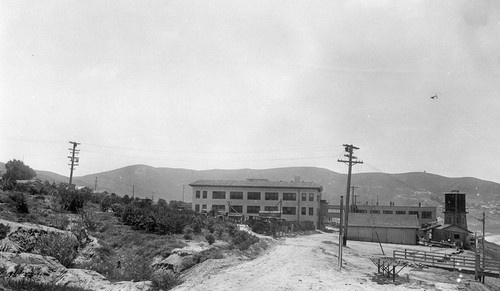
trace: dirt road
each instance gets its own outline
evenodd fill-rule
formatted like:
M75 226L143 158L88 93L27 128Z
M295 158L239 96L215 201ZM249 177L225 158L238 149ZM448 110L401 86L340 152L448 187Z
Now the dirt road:
M312 235L281 239L264 254L253 260L242 261L237 258L226 260L212 260L196 266L186 278L186 282L173 290L185 290L409 290L469 290L471 278L461 278L461 283L457 283L458 275L447 271L436 269L429 271L405 269L401 271L400 276L395 284L376 275L378 268L369 260L369 256L381 256L381 250L379 244L349 241L348 247L344 249L344 267L339 271L338 262L338 238L330 233L322 233ZM408 246L391 245L383 244L384 250L390 257L393 249L403 249Z

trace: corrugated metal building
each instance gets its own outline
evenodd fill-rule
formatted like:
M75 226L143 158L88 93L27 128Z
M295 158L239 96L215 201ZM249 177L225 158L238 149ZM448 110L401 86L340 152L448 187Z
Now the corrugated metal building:
M390 215L379 214L375 215L362 213L349 213L348 232L347 236L348 240L367 241L372 242L389 243L413 245L417 244L417 231L420 227L418 220L416 215L406 215L398 217L398 219L394 219L394 215Z

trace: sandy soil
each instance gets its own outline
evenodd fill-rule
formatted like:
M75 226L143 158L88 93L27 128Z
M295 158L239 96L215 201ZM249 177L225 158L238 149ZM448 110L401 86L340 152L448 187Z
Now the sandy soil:
M344 248L343 257L344 261L343 268L339 270L338 261L338 235L330 233L320 233L311 235L285 238L274 241L272 246L263 254L255 259L251 260L244 256L234 256L219 260L209 260L193 268L184 275L185 282L173 290L185 290L409 290L500 290L500 280L487 278L488 285L484 285L474 282L474 276L433 268L415 268L407 267L400 272L395 283L377 274L377 268L369 258L383 256L380 245L375 243L348 241L348 246ZM429 251L430 247L382 244L386 256L392 256L392 250L409 248ZM453 249L439 249L433 248L432 251L451 253Z

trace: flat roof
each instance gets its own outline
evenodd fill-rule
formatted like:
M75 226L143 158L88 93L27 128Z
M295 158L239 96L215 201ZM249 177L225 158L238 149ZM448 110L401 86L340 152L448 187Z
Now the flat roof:
M390 214L380 214L350 213L349 216L348 226L372 227L393 228L406 228L419 229L420 227L418 220L416 215L403 215L399 216L395 220L395 216Z
M201 187L231 187L254 188L278 188L301 189L313 189L317 190L321 192L323 189L323 187L313 182L305 182L283 181L272 181L265 179L249 179L244 181L230 180L199 180L188 185L194 187L196 186Z

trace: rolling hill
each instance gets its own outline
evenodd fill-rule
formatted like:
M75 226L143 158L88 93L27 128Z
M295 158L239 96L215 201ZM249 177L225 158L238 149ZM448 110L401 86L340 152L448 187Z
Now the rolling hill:
M197 170L166 168L156 168L145 165L134 165L114 170L85 176L74 177L74 183L79 186L95 187L97 178L97 190L124 195L159 199L192 201L192 190L188 185L193 182L204 179L223 180L245 180L249 178L262 178L279 181L294 180L294 176L300 176L302 181L312 181L323 186L323 198L327 200L332 204L338 204L341 196L346 194L346 174L333 172L327 169L311 167L299 167L264 169L259 170L249 169L227 170ZM444 197L443 193L455 190L466 193L469 213L469 225L474 229L480 227L480 222L475 218L480 216L483 211L487 212L488 218L488 227L495 233L500 234L500 184L471 177L451 178L424 172L415 172L398 174L376 173L363 173L353 174L351 185L357 187L354 192L357 203L389 205L389 201L399 205L410 205L437 206L441 216ZM36 170L38 179L59 182L68 182L68 177L46 171ZM0 162L0 171L5 171L5 164Z

